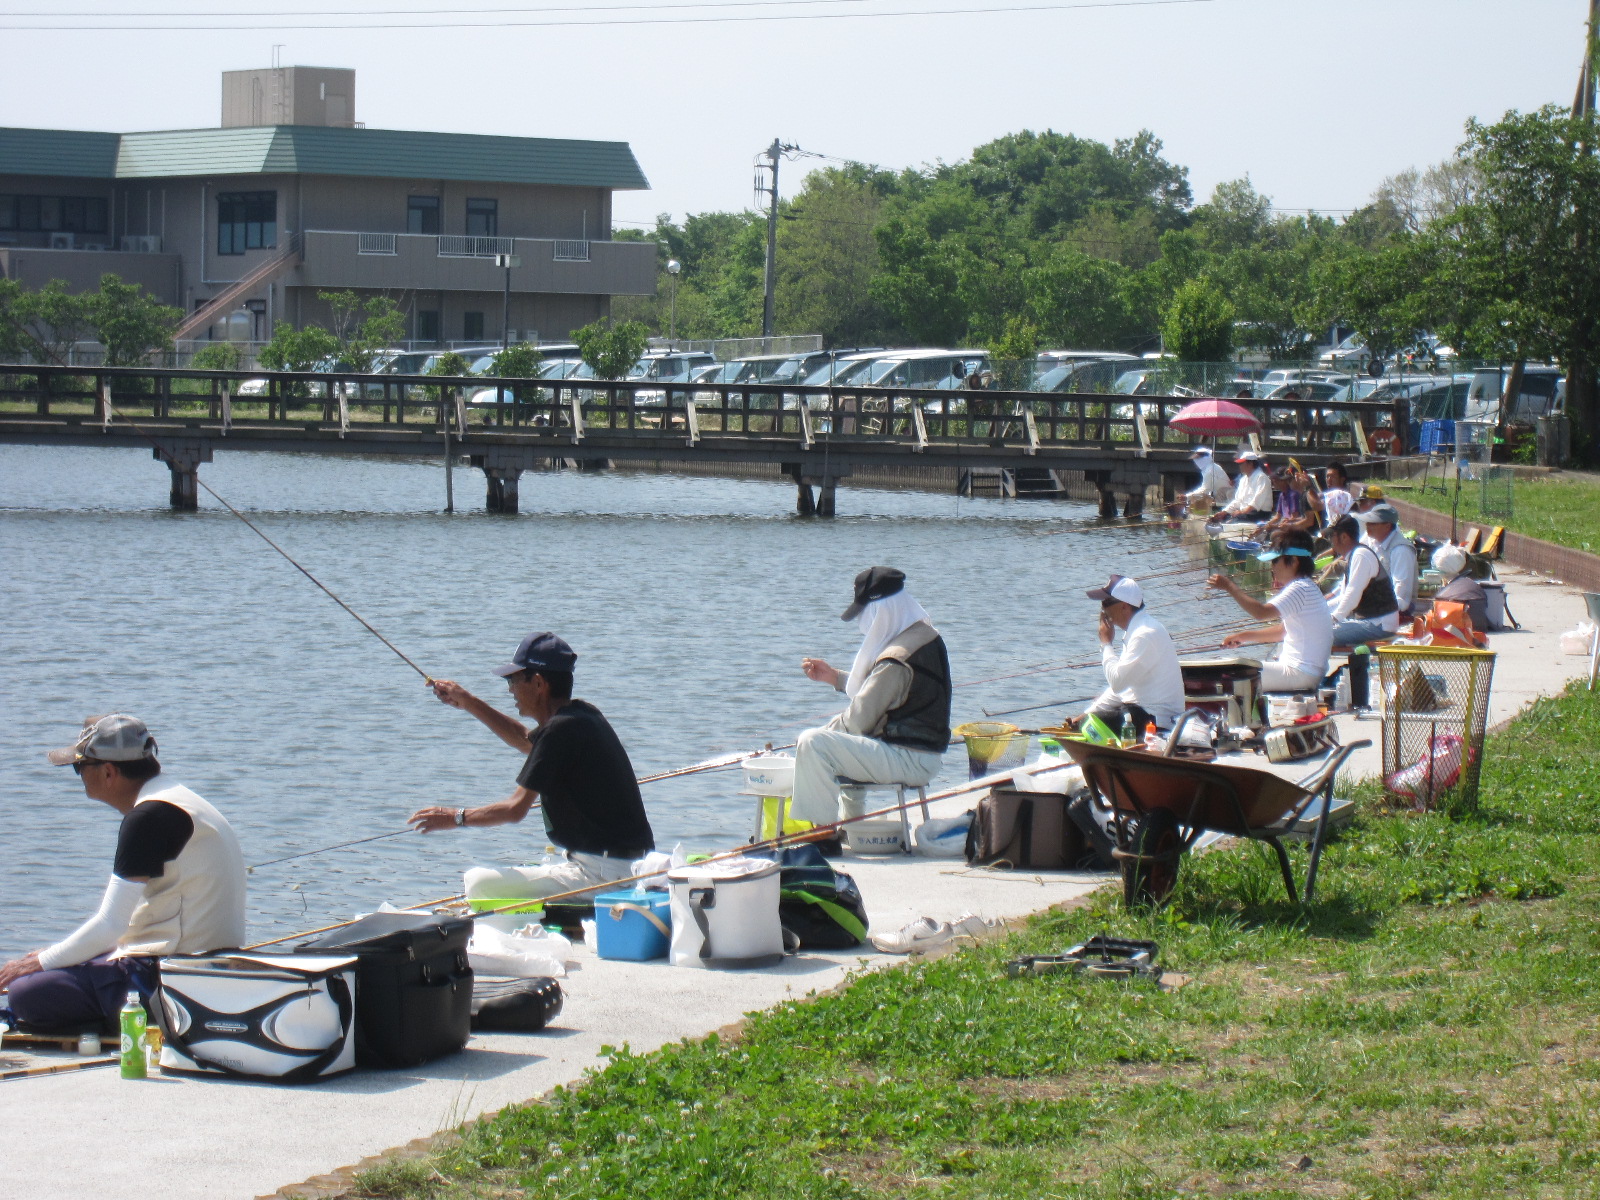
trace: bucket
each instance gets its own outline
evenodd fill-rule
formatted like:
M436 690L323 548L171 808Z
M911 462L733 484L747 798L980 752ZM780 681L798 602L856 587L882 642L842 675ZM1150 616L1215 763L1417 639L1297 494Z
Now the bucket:
M969 761L969 778L977 779L989 774L1021 766L1025 760L1031 735L1022 733L1017 726L1001 722L971 722L956 727L952 732L965 740Z
M1499 631L1505 628L1506 597L1503 583L1498 581L1482 581L1480 585L1486 597L1486 612L1489 631Z
M758 840L767 841L778 836L777 817L780 805L784 806L784 815L782 831L783 836L791 836L814 828L814 823L797 819L789 815L789 807L790 795L780 796L764 796L761 801L761 824Z
M841 827L846 847L852 852L858 854L898 854L904 850L902 825L898 819L888 820L862 820Z
M595 948L599 958L632 961L647 961L666 957L669 950L671 912L670 897L664 892L633 889L600 894L595 899Z
M477 922L512 936L531 923L538 924L543 914L544 905L542 900L472 898L467 902L474 913L492 915L481 915L476 918Z
M794 761L792 756L785 754L768 754L746 760L744 764L744 787L740 794L764 797L793 797Z
M778 913L780 869L774 860L742 857L704 866L686 866L669 870L671 929L669 957L673 966L721 969L744 969L776 965L783 960L783 933Z

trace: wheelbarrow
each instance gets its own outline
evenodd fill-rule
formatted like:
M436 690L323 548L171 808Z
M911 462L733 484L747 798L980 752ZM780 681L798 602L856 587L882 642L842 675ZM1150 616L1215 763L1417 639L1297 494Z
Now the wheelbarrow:
M1080 768L1094 807L1110 813L1127 906L1164 903L1175 885L1181 857L1204 833L1211 832L1268 843L1275 852L1291 904L1312 902L1320 857L1324 847L1337 774L1352 751L1372 745L1366 740L1339 747L1311 774L1295 782L1256 768L1172 759L1156 751L1122 749L1077 742L1063 742L1063 749ZM1282 839L1310 819L1314 821L1303 896L1297 887ZM1178 741L1175 735L1167 740L1169 748Z

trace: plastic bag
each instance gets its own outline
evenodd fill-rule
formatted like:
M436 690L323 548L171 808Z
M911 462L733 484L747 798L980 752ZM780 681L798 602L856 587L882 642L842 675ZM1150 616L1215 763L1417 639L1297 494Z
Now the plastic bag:
M1594 622L1583 620L1573 629L1562 633L1560 637L1560 645L1563 654L1587 656L1593 654L1596 626Z
M528 978L545 976L562 977L566 975L565 963L572 955L572 944L566 937L533 924L525 928L528 933L538 932L532 936L515 936L477 922L468 946L469 965L479 974Z
M1431 736L1427 747L1419 759L1390 773L1384 780L1387 790L1393 794L1412 800L1418 809L1428 809L1440 795L1459 781L1467 751L1464 740L1459 734L1439 733Z
M934 857L962 857L972 816L969 812L956 817L933 818L921 823L914 832L914 841L918 853Z

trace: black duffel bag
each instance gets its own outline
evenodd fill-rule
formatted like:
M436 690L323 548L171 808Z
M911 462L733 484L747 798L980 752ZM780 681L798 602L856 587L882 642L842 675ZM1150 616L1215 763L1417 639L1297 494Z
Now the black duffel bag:
M834 869L814 844L799 844L772 851L753 852L751 856L776 859L780 867L779 917L783 928L797 939L799 948L822 949L846 949L862 944L867 936L868 918L859 888L851 876Z
M558 981L549 977L475 981L471 1006L473 1030L485 1032L536 1032L545 1028L563 1009L563 993Z
M298 953L324 954L338 952L357 956L356 1019L356 1058L359 1065L381 1068L412 1067L461 1050L470 1036L474 977L467 958L473 919L414 913L376 913L296 948Z

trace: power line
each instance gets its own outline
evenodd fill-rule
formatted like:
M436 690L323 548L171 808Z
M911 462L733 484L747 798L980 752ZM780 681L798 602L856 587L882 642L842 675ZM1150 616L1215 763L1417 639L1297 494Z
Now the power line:
M717 16L583 20L407 23L287 24L275 21L271 24L139 25L0 25L0 30L11 32L179 32L212 31L240 32L298 30L332 31L349 30L408 30L661 25L916 17L1159 7L1214 3L1218 0L1089 0L1085 2L1032 5L1011 5L945 9L925 9L887 12L790 13L743 16ZM795 0L771 0L781 6ZM573 11L565 8L547 11Z
M457 14L510 14L568 12L591 12L699 8L761 7L824 4L860 4L871 0L725 0L721 2L702 1L698 3L630 4L586 6L531 6L442 9L302 10L244 12L227 14L228 19L264 18L271 19L300 16L331 17L420 16ZM148 19L169 19L216 16L212 13L193 11L152 11L135 13L119 12L32 12L0 13L0 18L54 19L95 19L99 18Z

